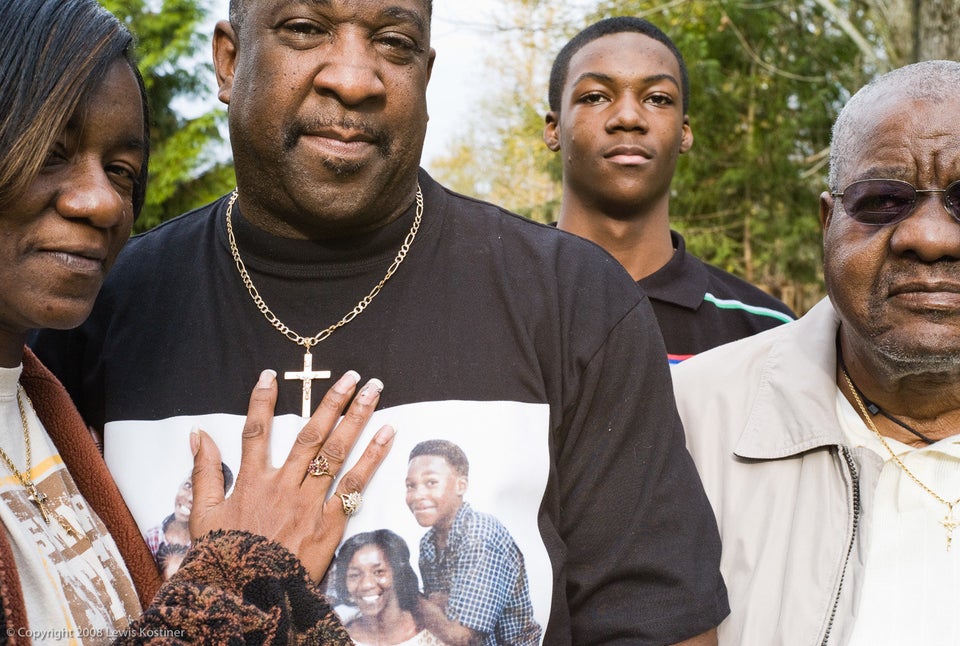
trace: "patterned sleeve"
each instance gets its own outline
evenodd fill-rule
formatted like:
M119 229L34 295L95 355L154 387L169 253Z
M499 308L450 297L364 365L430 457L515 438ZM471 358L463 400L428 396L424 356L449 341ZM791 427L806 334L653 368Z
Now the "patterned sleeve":
M516 584L521 571L518 560L519 554L506 532L496 521L492 521L482 515L471 511L474 515L465 535L458 543L456 556L457 566L451 585L446 616L466 627L485 634L492 633Z
M305 570L294 555L278 544L245 532L217 531L197 540L178 572L160 589L153 601L140 618L133 622L115 643L119 645L170 645L194 643L256 643L271 646L282 644L322 644L332 646L349 646L353 643L317 585L311 582Z
M155 526L147 531L144 535L144 539L153 557L156 558L159 549L164 540L163 530L161 526Z

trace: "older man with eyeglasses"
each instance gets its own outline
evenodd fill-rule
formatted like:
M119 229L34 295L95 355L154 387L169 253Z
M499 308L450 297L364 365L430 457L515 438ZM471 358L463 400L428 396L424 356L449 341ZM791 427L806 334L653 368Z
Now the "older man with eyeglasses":
M960 643L960 613L956 609L960 583L960 134L960 62L928 61L886 73L858 92L844 107L834 127L828 190L819 197L824 235L824 272L828 296L798 321L697 356L675 369L675 390L691 450L718 518L723 542L722 572L728 587L732 615L718 629L721 645L954 645Z

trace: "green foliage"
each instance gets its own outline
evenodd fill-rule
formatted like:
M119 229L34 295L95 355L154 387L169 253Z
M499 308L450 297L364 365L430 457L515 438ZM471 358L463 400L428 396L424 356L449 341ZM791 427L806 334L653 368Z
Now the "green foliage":
M215 77L209 57L208 42L203 24L208 9L202 0L101 0L102 4L120 18L136 36L138 62L147 90L151 113L151 145L150 174L146 204L135 226L135 231L142 231L211 200L230 190L234 182L228 151L221 133L227 115L223 109L213 109L199 115L186 118L176 106L192 102L197 105L209 102L210 93L215 86Z
M773 289L787 281L816 282L820 272L818 194L825 186L825 164L831 124L845 97L845 85L858 83L843 72L860 68L859 51L815 3L690 2L663 7L651 2L610 2L601 11L642 15L662 27L674 39L686 60L691 78L690 117L695 139L694 148L682 159L672 185L671 220L686 236L691 250L709 262Z

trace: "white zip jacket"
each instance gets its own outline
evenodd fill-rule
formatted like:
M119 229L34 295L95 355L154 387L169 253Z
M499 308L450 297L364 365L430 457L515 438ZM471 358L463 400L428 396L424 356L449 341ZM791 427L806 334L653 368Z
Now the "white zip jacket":
M718 520L723 547L721 570L728 589L731 613L719 628L720 646L794 646L843 645L849 640L862 587L871 504L883 461L874 452L848 447L836 414L836 335L840 320L827 298L797 321L698 355L673 368L677 404L687 433L687 442Z

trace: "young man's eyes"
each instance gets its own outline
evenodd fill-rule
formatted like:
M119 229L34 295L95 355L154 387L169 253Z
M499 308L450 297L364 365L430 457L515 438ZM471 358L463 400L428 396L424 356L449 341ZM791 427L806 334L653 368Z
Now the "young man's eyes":
M579 103L587 105L595 105L608 102L612 102L615 100L604 93L598 92L589 92L582 95L578 100ZM673 97L667 94L660 93L656 93L643 98L643 102L658 106L670 106L675 104Z
M585 104L589 105L596 104L604 102L608 100L606 96L602 93L598 92L588 92L580 97L579 102Z
M663 94L655 94L648 97L647 101L655 105L674 105L675 101L671 96Z
M422 481L418 483L410 482L406 482L405 486L407 491L415 490L419 486L423 486L429 488L434 488L440 485L440 481L436 479L428 479Z

